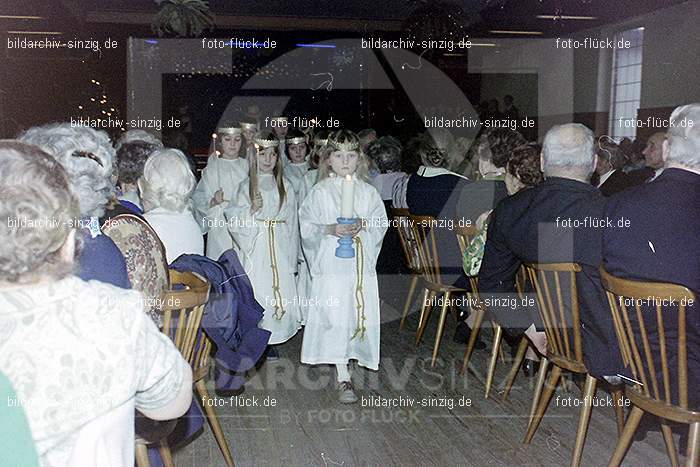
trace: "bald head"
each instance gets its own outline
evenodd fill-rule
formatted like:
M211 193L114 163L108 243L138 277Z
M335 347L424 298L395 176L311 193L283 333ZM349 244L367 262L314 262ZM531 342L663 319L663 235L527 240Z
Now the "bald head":
M594 169L596 157L595 148L595 140L592 130L581 124L574 123L555 126L548 131L544 138L542 153L542 166L544 174L549 177L553 176L581 180L588 180Z
M662 156L662 149L666 134L665 132L656 132L648 138L646 146L642 153L644 156L646 166L656 169L662 168L664 164Z

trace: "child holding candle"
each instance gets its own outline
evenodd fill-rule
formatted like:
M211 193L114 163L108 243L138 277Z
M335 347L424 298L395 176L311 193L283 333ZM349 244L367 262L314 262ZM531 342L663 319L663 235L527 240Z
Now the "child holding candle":
M301 319L294 276L298 254L297 202L293 189L283 176L283 171L278 152L278 140L269 132L258 136L253 140L258 154L250 160L249 184L240 184L235 205L226 211L230 233L235 241L242 264L252 283L256 300L262 305L265 311L260 327L271 332L270 345L280 344L292 338L300 328ZM278 356L276 350L272 347L268 353L268 359Z
M302 346L301 362L311 364L335 364L336 368L340 403L353 403L357 401L348 364L351 359L372 370L378 370L380 341L380 306L375 265L388 224L383 202L375 188L367 182L367 159L360 149L358 135L346 130L339 130L329 136L327 144L321 151L318 180L306 197L299 210L299 217L303 248L312 276L311 290L308 313ZM354 258L342 258L335 256L340 236L352 236L355 253ZM337 222L340 217L354 219L352 223L344 224Z
M249 167L248 161L245 157L245 146L242 140L242 128L225 126L218 128L212 136L212 150L200 180L192 196L196 219L203 233L208 233L207 240L206 254L209 258L217 260L223 252L233 247L224 216L224 211L237 192L240 184L248 178Z

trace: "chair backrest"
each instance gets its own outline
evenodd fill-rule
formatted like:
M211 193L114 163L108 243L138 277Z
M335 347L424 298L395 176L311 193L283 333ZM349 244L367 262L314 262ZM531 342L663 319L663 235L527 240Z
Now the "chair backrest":
M686 305L695 302L695 297L692 291L681 285L628 280L614 277L601 266L600 271L603 286L606 290L623 362L631 370L634 380L640 383L633 386L634 390L643 397L667 404L677 404L684 409L688 409L688 363L686 345ZM672 379L670 370L670 361L677 361L677 375Z
M148 223L136 215L128 214L121 214L110 219L100 228L104 234L110 237L125 258L128 276L133 289L141 291L148 303L157 304L160 296L169 286L168 267L164 248L158 236ZM161 325L159 309L155 306L148 312L157 324Z
M184 358L192 367L194 383L207 375L209 367L209 356L212 344L201 328L201 322L205 306L209 298L210 284L198 275L191 272L181 272L171 269L169 271L171 288L161 295L161 311L163 315L163 326L162 331L169 336Z
M537 300L538 309L544 325L547 339L548 350L547 357L554 363L568 370L580 373L587 372L583 358L582 342L580 327L580 314L578 302L578 293L575 274L581 271L580 265L573 263L530 263L524 265L528 277L534 287Z
M464 256L465 252L473 239L479 232L476 226L472 225L466 226L459 226L457 220L455 220L455 224L454 231L456 235L461 255ZM478 299L478 276L467 276L470 282L471 288L477 299Z
M436 284L442 284L440 269L440 263L437 244L436 233L438 226L437 220L431 216L421 216L409 214L409 224L414 237L418 255L418 259L421 273L426 281Z
M410 225L409 213L408 209L402 208L392 208L391 212L393 223L397 230L407 266L413 273L420 274L420 262L418 256L418 252L417 243Z

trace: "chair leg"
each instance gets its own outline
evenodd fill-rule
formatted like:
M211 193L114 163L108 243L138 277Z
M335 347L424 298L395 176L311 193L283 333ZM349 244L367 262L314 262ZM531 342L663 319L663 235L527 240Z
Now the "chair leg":
M405 303L402 318L400 322L400 330L403 329L409 310L413 300L413 297L418 279L418 276L414 274L412 277Z
M679 467L679 461L672 434L672 428L662 420L661 425L662 432L664 439L668 455L671 462L672 467Z
M222 452L225 461L228 467L235 467L234 462L226 439L216 414L213 408L213 404L209 402L211 398L206 387L204 380L203 379L195 382L195 388L200 397L205 414L219 446Z
M574 451L571 463L571 467L579 467L584 446L592 409L592 402L596 392L597 380L592 376L587 374L584 386L583 397L584 402L581 411L576 437Z
M459 374L464 374L468 365L469 360L475 346L481 326L485 312L483 308L478 308L474 311L475 315L473 326L471 330L470 337L464 357L462 366Z
M529 414L528 430L534 419L534 415L544 387L549 362L547 358L543 357L540 362L540 370L539 368L536 384L534 389L533 398Z
M441 341L445 323L446 317L448 310L448 305L450 301L451 292L447 291L444 295L444 299L439 320L438 326L432 358L431 363L431 367L434 367L438 352Z
M512 366L510 370L505 384L505 388L502 400L507 400L510 391L524 359L528 346L528 342L527 338L523 337L520 341L518 349Z
M549 385L544 388L535 413L527 432L523 443L528 444L530 443L541 421L550 401L562 372L561 368L555 365L552 370L549 381Z
M175 465L172 456L171 451L167 442L167 439L163 439L165 440L160 441L158 446L158 450L160 454L163 461L164 467L175 467Z
M691 424L689 429L688 440L687 453L686 466L690 466L695 467L700 464L699 449L700 451L700 422L696 422Z
M426 288L424 291L424 300L422 305L418 328L416 335L415 346L417 347L419 344L426 326L428 319L433 307L429 305L435 295L434 291L431 291Z
M487 372L486 384L485 393L485 398L488 398L493 379L495 373L495 369L502 336L502 327L496 323L494 334L492 351Z
M150 467L150 461L148 455L148 449L146 445L141 443L135 443L135 455L136 463L137 467Z
M641 420L643 414L643 410L636 406L633 406L614 452L609 462L608 467L619 467L630 445L636 430Z
M614 408L615 412L618 431L618 436L621 436L622 432L624 428L624 397L622 388L619 384L618 386L612 386L611 389L612 396L614 400Z

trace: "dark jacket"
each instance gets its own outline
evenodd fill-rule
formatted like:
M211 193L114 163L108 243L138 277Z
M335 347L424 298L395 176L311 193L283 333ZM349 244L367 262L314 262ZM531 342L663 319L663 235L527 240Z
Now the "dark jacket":
M601 284L598 268L601 262L601 246L602 228L586 227L603 219L605 200L595 186L566 178L550 177L538 186L523 190L499 203L489 226L484 255L479 275L479 287L484 297L513 293L516 272L523 262L553 263L564 262L574 262L580 264L583 271L577 274L578 300L580 310L584 357L589 371L596 376L617 374L621 367L612 320ZM523 310L499 309L499 320L508 321L508 315L523 314ZM570 297L563 297L564 303L570 303ZM572 226L568 227L566 223L570 218ZM561 286L565 292L569 288ZM502 323L506 328L510 323ZM529 308L530 313L537 312Z
M463 187L471 182L456 175L447 174L430 177L421 176L420 172L410 176L407 186L406 200L410 214L431 216L439 220L454 222L456 215L456 206ZM446 224L437 228L435 233L440 263L440 270L443 283L448 284L457 283L458 286L466 287L466 279L462 265L462 259L455 233Z
M475 225L476 220L483 212L494 209L500 201L508 196L507 188L504 181L500 180L496 180L482 179L465 185L460 192L456 209L456 217L465 219L470 221L471 225Z
M235 390L240 388L245 381L244 372L254 366L266 348L270 336L270 332L257 327L263 315L263 309L254 298L252 286L234 251L229 249L221 255L218 261L199 255L181 255L169 266L179 271L190 271L200 274L211 283L210 297L202 319L202 327L216 346L215 360L216 364L215 372L216 388L220 390Z
M614 171L600 187L598 187L603 196L609 197L636 184L633 179L628 176L624 171L618 169Z
M605 212L616 224L621 218L629 228L607 228L603 234L603 259L606 270L615 276L636 280L679 284L687 287L694 292L697 301L700 297L700 175L682 169L670 168L665 170L654 181L628 190L610 198ZM698 392L694 389L700 385L700 317L697 303L686 309L686 324L689 379L689 397ZM666 339L670 342L677 342L677 323L673 308L665 308ZM676 344L667 344L670 368L673 375L677 375ZM656 320L650 320L646 323L654 348L658 348L656 337ZM700 397L695 396L695 407L699 405ZM655 311L651 307L649 316L655 316Z

